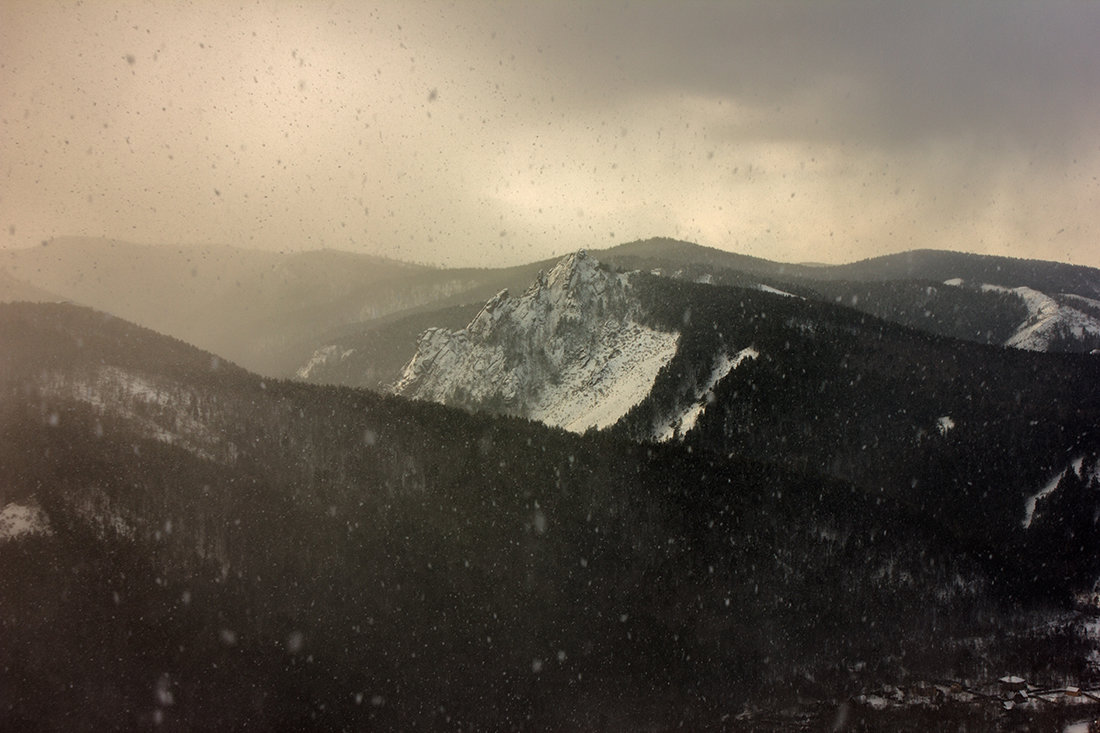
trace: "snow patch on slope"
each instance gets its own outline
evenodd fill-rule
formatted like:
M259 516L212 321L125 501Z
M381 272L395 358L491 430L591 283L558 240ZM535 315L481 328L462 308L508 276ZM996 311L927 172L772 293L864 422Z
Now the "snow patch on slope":
M33 501L23 504L13 502L6 504L0 512L0 543L26 536L39 535L52 535L53 531L43 510Z
M296 376L301 379L306 380L310 378L315 370L332 364L344 361L354 353L355 349L341 349L338 345L332 344L317 349L311 356L307 363L296 371Z
M798 297L793 294L770 286L762 283L756 285L756 287L759 291L767 293L774 294L786 297Z
M1079 456L1071 461L1065 468L1054 476L1037 492L1025 500L1025 516L1021 523L1025 529L1029 528L1033 522L1038 502L1053 493L1070 470L1079 478L1086 481L1090 481L1100 475L1100 461L1087 468L1084 463L1084 456Z
M1026 529L1030 527L1034 518L1037 502L1054 492L1065 475L1068 469L1064 469L1056 475L1042 488L1036 493L1028 498L1025 502L1025 516L1022 522L1022 526Z
M724 352L720 354L707 381L695 396L695 400L684 407L680 413L674 416L662 427L658 429L653 437L657 441L666 442L677 437L682 438L693 429L706 408L714 399L714 389L718 383L746 359L750 358L754 359L759 356L759 352L749 346L732 356Z
M991 284L980 284L982 292L995 292L1015 294L1028 308L1028 316L1005 342L1006 346L1035 351L1048 351L1057 338L1067 336L1081 340L1100 336L1100 318L1086 311L1100 311L1100 301L1074 294L1059 294L1057 298L1025 286L1012 288ZM952 278L944 281L944 285L962 287L966 282L961 278ZM1069 303L1080 305L1075 307Z
M1039 291L1026 287L1007 288L995 285L984 284L980 287L986 292L1008 292L1017 295L1028 307L1029 315L1004 345L1032 351L1046 351L1057 336L1066 333L1078 339L1087 336L1100 336L1100 320L1076 308L1059 303L1053 298ZM1089 305L1100 307L1100 302L1076 296Z
M658 372L675 354L680 334L655 330L639 321L640 305L632 290L632 275L609 272L583 251L562 259L549 273L541 273L534 284L521 296L512 298L506 290L495 295L464 330L430 329L421 334L417 350L393 388L394 393L411 398L523 416L577 432L611 425L649 393Z
M101 414L110 413L140 424L150 438L167 444L179 446L204 459L225 462L234 461L236 449L196 417L201 413L195 395L188 389L168 383L156 383L137 374L112 366L102 366L94 375L66 378L56 375L44 377L41 384L44 396L77 400L93 406Z

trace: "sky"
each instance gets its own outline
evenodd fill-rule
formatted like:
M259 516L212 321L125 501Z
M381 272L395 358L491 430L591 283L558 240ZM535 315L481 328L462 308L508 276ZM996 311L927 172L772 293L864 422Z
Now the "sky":
M657 235L780 261L835 263L923 247L1100 265L1100 1L975 2L824 0L820 2L484 1L303 2L0 0L0 248L29 247L59 235L100 236L150 244L222 244L273 250L333 248L448 266L508 265Z

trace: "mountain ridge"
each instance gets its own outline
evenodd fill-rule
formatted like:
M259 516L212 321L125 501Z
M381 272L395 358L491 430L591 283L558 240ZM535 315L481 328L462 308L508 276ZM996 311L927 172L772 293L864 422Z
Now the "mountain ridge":
M1100 294L1100 268L1046 260L1014 258L1006 256L968 253L950 250L917 249L866 258L848 263L813 265L777 262L683 241L657 237L627 243L593 253L603 256L609 262L615 262L621 258L645 256L695 264L710 264L757 274L813 280L883 280L916 279L940 282L956 277L1008 287L1027 286L1046 291L1066 292L1093 298Z
M1081 295L1042 294L1058 303L1057 313L1044 313L1044 338L1025 342L1020 334L1034 327L1033 299L1021 295L1024 284L1013 289L981 283L960 287L954 284L962 278L927 279L947 272L981 276L982 268L952 266L942 272L911 267L905 274L886 273L864 281L839 279L853 274L842 269L827 280L821 273L846 266L813 267L800 271L781 264L670 240L648 240L590 252L620 270L640 270L666 277L789 294L825 303L835 303L926 332L979 343L1018 345L1030 343L1034 349L1086 353L1100 348L1100 311L1088 305L1094 301ZM372 327L350 328L339 337L320 343L307 361L321 365L307 374L309 381L331 382L382 389L398 379L403 363L378 356L371 337ZM1081 293L1100 286L1100 273L1083 272L1079 268L1035 261L1035 267L1055 269L1017 280L1037 286L1073 289L1073 282L1084 282ZM386 343L411 355L416 349L416 340L426 326L443 325L454 330L464 324L447 315L440 314L441 324L432 324L426 309L417 316L418 327L411 321L398 342L401 326L395 323L386 330ZM1077 280L1059 280L1061 272L1077 273ZM986 270L998 268L1000 260L988 258ZM973 263L975 255L960 255L960 263ZM888 279L889 274L920 279ZM936 259L936 252L928 251L928 256ZM1031 264L1018 260L1019 267Z
M59 238L44 246L0 252L0 265L14 281L7 283L0 275L0 299L72 300L174 335L271 377L289 377L305 367L319 350L336 344L331 353L357 352L346 359L330 359L308 372L311 381L332 380L375 388L396 378L401 363L362 361L365 354L378 351L369 345L369 333L378 327L435 310L482 304L502 288L521 293L538 270L552 267L557 258L510 268L442 269L338 250L278 253L229 247L171 247L82 238ZM715 284L767 287L821 300L839 299L857 309L941 334L983 342L1004 342L1029 317L1025 302L1015 296L946 291L942 281L954 278L1012 288L1030 287L1056 299L1069 299L1062 292L1096 300L1100 284L1097 270L1068 265L923 250L837 266L812 267L774 262L659 237L592 251L592 255L621 269L659 270L667 276L712 280ZM1100 347L1100 337L1075 338L1072 328L1058 333L1048 348L1089 351ZM392 343L400 329L388 327L387 337ZM402 335L415 349L416 332ZM1065 308L1081 308L1066 300Z

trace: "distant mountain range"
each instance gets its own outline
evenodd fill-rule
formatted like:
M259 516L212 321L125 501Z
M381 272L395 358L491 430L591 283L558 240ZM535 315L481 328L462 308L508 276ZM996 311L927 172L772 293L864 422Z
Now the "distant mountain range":
M1016 674L1037 686L1099 684L1100 476L1100 357L1092 353L1100 272L1088 268L922 251L839 267L788 266L667 240L650 240L505 270L440 270L337 253L278 255L225 249L175 250L71 240L4 257L0 289L12 302L0 309L0 729L110 727L357 729L828 729L843 715L851 727L899 728L914 712L880 707L878 690L970 689ZM1062 707L990 694L967 703L927 701L920 713L953 728L1062 723Z
M557 259L504 269L440 269L332 250L280 254L227 247L162 247L99 239L59 238L31 249L0 252L0 300L69 301L103 310L210 350L266 376L286 377L302 371L310 381L385 389L397 379L425 327L462 328L500 289L523 294L541 270L550 271ZM624 272L634 270L721 285L775 289L811 299L838 303L920 330L983 343L1006 343L1016 336L1018 344L1039 350L1088 352L1100 346L1100 270L1056 263L925 250L891 255L835 267L782 264L669 239L652 239L589 252L597 260Z
M7 273L7 280L0 280L0 300L27 299L27 293L9 289L33 287L43 291L34 300L61 299L93 307L178 337L269 376L290 374L305 361L319 336L351 324L373 323L397 313L408 315L427 304L436 309L453 301L484 300L497 291L499 278L508 279L507 271L443 270L362 255L326 250L284 254L224 247L158 247L101 239L61 238L32 249L0 252L0 273Z
M639 271L673 279L791 295L818 302L837 304L925 332L979 343L1002 344L1038 351L1089 352L1100 349L1100 270L1058 264L927 251L879 258L844 266L799 266L785 265L667 240L652 240L589 253L592 257L623 272ZM420 334L429 327L460 329L474 317L485 300L460 308L451 307L434 319L424 307L413 317L345 327L341 335L318 347L296 374L309 381L386 389L398 379L406 361L394 356L399 353L410 357ZM529 285L508 283L509 292L523 293ZM535 263L544 271L554 268L552 263ZM379 343L388 345L383 356Z

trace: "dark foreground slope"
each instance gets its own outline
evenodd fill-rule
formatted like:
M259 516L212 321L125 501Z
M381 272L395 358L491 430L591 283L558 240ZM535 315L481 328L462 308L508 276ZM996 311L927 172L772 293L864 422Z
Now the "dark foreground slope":
M71 306L0 306L0 473L5 502L40 505L53 532L0 543L0 729L121 727L299 729L720 729L749 706L780 709L802 697L831 722L841 702L871 686L920 677L988 678L1009 669L1058 680L1087 679L1089 645L1068 606L1037 602L1021 607L943 531L897 502L810 472L675 446L644 446L601 435L582 437L516 419L493 418L351 390L261 380L212 356L124 322Z

